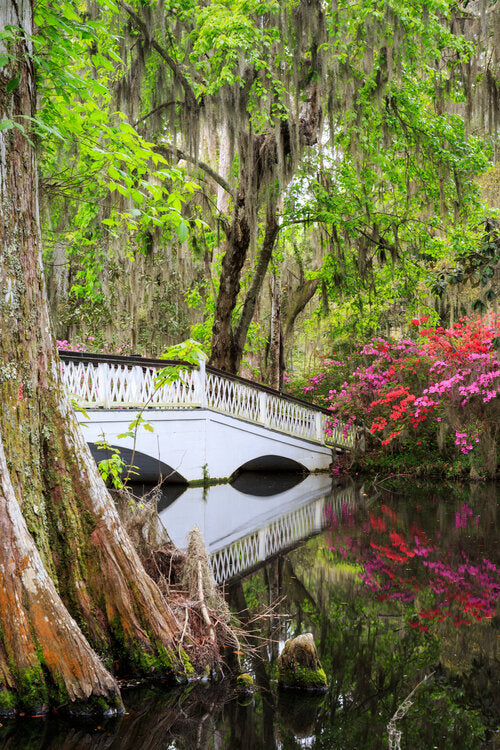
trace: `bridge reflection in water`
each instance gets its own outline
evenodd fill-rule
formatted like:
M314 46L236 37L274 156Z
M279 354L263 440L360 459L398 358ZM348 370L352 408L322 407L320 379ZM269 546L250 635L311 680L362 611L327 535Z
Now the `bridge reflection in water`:
M353 485L342 487L334 486L331 478L324 475L309 475L290 489L290 477L282 476L288 487L283 491L276 491L277 479L275 475L275 494L266 494L265 480L256 476L252 483L252 492L243 492L235 487L243 486L243 481L235 486L229 484L215 486L204 490L200 488L189 488L162 510L160 505L159 515L172 540L182 549L186 547L187 534L196 523L200 527L212 564L216 581L220 583L236 576L246 573L277 553L292 547L300 541L320 531L327 526L333 515L359 506L363 499L362 491Z

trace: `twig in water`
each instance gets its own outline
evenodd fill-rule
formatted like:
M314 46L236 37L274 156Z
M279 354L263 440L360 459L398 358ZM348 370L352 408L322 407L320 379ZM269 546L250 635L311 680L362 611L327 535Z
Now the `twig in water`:
M396 726L396 722L403 718L413 704L412 697L421 685L434 674L434 670L430 674L425 676L413 689L398 707L396 711L390 720L387 726L388 734L388 744L389 750L401 750L401 745L400 745L402 733Z
M396 474L385 477L384 477L380 480L376 481L374 480L373 482L374 486L378 486L387 481L390 480L394 479L398 477L407 477L411 475L407 473L399 473L401 474Z

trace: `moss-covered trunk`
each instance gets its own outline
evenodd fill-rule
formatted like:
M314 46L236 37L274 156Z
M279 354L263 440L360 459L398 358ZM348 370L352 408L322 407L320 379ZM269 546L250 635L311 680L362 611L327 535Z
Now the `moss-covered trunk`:
M0 130L0 571L1 583L0 620L0 704L8 708L17 703L36 710L47 703L84 701L98 707L120 704L118 687L107 669L121 667L143 673L175 671L178 657L174 642L177 623L160 591L144 570L95 467L61 381L60 365L49 321L41 260L36 163L33 147L18 128ZM20 40L9 52L13 60L0 69L0 119L22 123L24 127L35 114L36 91L29 41ZM30 0L0 2L0 26L23 24L27 35L31 34L32 10ZM20 74L19 85L8 94L5 83Z

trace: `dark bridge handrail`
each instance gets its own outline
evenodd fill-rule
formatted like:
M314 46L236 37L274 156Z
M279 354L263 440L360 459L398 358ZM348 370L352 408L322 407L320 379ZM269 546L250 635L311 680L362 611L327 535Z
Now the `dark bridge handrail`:
M113 355L98 353L78 352L65 350L61 350L58 355L62 361L85 362L95 364L108 364L133 366L152 367L159 369L170 366L181 366L187 369L196 369L197 366L192 363L181 360L170 360L155 358L147 358L140 356ZM206 371L253 388L324 414L331 418L334 417L329 410L277 390L270 387L207 365Z

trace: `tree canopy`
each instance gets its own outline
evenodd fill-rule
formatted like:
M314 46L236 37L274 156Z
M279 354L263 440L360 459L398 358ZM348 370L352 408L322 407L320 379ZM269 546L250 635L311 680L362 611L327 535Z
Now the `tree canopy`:
M480 267L481 294L465 293L464 300L487 306L493 302L497 259L496 207L485 203L477 178L489 169L496 155L498 70L494 40L498 22L498 3L473 5L442 1L386 2L211 2L126 3L107 0L84 8L75 2L37 4L34 45L41 105L36 120L40 148L45 248L49 272L72 303L57 301L62 328L95 336L97 327L114 328L108 295L115 289L121 319L133 318L135 329L148 328L147 313L156 317L167 344L197 321L215 364L237 371L246 343L258 329L266 339L268 270L291 279L280 302L285 309L295 294L291 278L301 270L286 227L297 226L303 235L296 247L318 246L317 259L305 277L323 292L324 303L332 305L340 322L356 313L359 331L372 330L400 301L411 307L409 290L418 291L417 308L426 300L446 316L457 284L466 285ZM140 335L142 346L158 346L153 330ZM120 282L136 263L136 279ZM441 295L445 303L429 302Z

